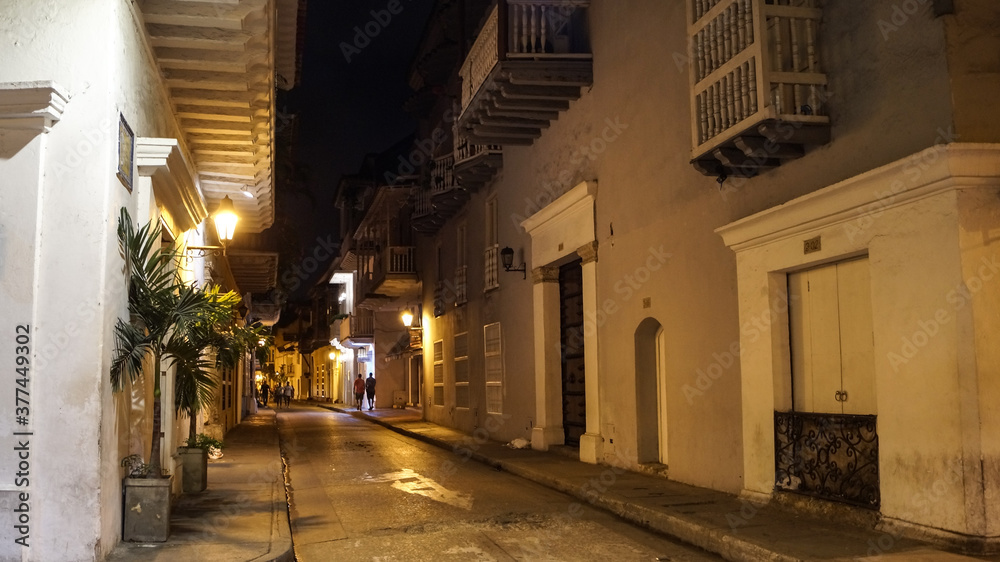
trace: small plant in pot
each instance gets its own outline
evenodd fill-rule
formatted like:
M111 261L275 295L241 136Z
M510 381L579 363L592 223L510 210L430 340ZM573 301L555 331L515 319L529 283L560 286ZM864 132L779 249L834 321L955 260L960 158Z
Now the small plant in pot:
M225 446L222 442L205 434L200 434L188 438L186 446L178 448L178 455L181 462L183 473L183 489L184 493L201 492L207 488L208 461L210 457L214 459L221 457L221 449Z

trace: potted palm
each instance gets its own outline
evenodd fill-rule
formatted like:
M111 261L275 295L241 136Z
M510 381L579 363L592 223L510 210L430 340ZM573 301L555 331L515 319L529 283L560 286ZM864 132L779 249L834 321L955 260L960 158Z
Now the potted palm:
M120 392L128 382L135 382L143 376L144 366L150 365L153 379L153 395L151 448L148 461L133 462L125 480L125 505L123 539L134 541L165 541L169 533L170 493L170 478L161 468L161 435L162 413L160 378L160 370L173 364L194 364L202 360L202 352L190 338L190 329L212 311L214 303L204 292L183 282L178 273L179 250L175 247L161 248L161 227L153 221L136 230L127 211L122 208L117 229L120 252L123 258L127 285L129 320L119 318L114 329L115 345L110 372L112 388Z
M240 302L240 297L233 292L221 293L216 285L205 290L204 294L214 305L204 312L198 322L188 326L187 344L199 349L199 354L190 353L176 363L175 376L175 412L188 415L189 425L187 446L177 448L182 467L182 488L184 492L200 492L207 488L207 463L209 450L219 442L206 435L197 434L197 414L214 399L217 380L210 369L234 369L252 344L256 344L264 328L258 323L248 326L235 325L233 312ZM215 362L205 359L214 353Z

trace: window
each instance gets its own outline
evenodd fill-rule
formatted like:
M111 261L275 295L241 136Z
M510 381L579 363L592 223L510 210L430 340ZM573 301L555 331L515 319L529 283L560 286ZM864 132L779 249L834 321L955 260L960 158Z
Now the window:
M789 314L793 400L793 410L820 413L869 415L876 413L875 394L875 370L870 279L867 259L857 259L790 274L788 278Z
M444 406L444 376L443 353L443 340L434 341L433 352L433 395L432 404L436 406Z
M491 414L503 414L503 382L504 374L500 323L493 323L484 326L484 338L486 386L486 398L487 412Z
M487 200L486 207L486 229L485 234L486 240L484 260L485 260L484 291L488 291L499 287L499 244L498 231L499 215L497 201L495 196Z
M458 309L455 314L454 360L456 407L461 408L470 408L469 378L468 337L464 309Z
M467 259L466 255L467 237L467 228L465 224L458 225L456 236L456 261L457 265L455 275L455 304L460 305L467 302Z
M826 105L826 79L819 57L818 31L822 13L817 0L790 0L778 2L771 0L689 0L689 28L693 155L692 164L705 175L716 176L733 175L749 177L777 166L784 160L801 157L804 153L803 145L825 144L829 139L829 122Z

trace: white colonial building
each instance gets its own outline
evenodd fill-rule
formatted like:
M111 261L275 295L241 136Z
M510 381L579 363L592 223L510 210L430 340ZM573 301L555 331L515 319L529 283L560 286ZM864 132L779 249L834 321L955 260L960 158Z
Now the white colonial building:
M122 538L122 458L135 452L148 458L152 372L135 388L114 395L109 376L115 321L127 314L122 261L116 236L119 211L125 207L138 224L155 220L164 226L164 237L196 246L216 243L205 220L227 195L235 202L242 233L260 232L271 224L274 214L273 149L276 77L294 84L298 1L252 0L218 2L98 0L63 2L5 0L0 8L0 314L4 320L0 362L8 366L8 398L0 408L0 507L0 560L101 560ZM188 261L191 282L214 281L248 294L266 289L268 276L274 277L276 254L241 254L235 242L227 259ZM203 422L231 428L244 413L247 389L245 368L235 373L220 373L220 393L216 409ZM174 420L170 384L165 385L163 465L176 474L175 448L187 435L187 420ZM15 380L14 365L27 367Z

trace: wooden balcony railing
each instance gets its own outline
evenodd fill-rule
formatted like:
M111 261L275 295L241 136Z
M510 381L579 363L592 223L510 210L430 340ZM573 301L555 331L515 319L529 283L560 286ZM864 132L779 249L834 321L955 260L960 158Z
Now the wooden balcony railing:
M759 169L778 165L781 159L802 156L801 145L827 142L829 119L826 115L825 96L826 75L822 74L817 45L817 33L822 11L814 5L817 0L690 0L693 23L691 27L693 91L691 96L692 110L693 163L706 174L717 174L714 163L721 164L723 170L740 175L754 175ZM779 136L773 125L778 122L790 123L787 134ZM771 141L771 150L764 150L764 141Z
M381 259L377 261L375 269L376 273L395 274L411 274L416 273L415 246L390 246L385 249L381 255Z
M413 203L413 216L416 217L423 216L431 214L434 210L431 198L431 190L420 188L418 187L413 189L413 195L412 199Z
M455 160L456 164L461 164L472 159L484 154L491 153L500 153L503 147L499 145L482 145L471 143L466 139L460 137L456 145L455 152Z
M431 185L432 191L437 193L460 187L454 173L454 164L455 160L454 155L448 155L446 156L437 158L433 161L432 170Z
M456 268L455 279L455 301L456 305L466 304L468 300L467 273L467 266L463 265Z
M374 336L374 315L369 311L359 312L365 309L358 309L359 313L351 315L340 323L340 337L341 341L353 338L369 338Z
M501 36L499 32L499 4L494 6L460 70L460 76L462 80L462 106L463 110L468 107L471 101L492 71L500 59L499 54L502 46L498 44L498 40Z
M580 87L593 84L592 59L585 21L589 0L497 0L460 69L462 114L459 120L461 127L474 135L474 144L530 144L559 112L568 108L569 101L579 98Z
M488 291L494 289L499 288L499 244L494 244L486 249L484 253L484 291Z

